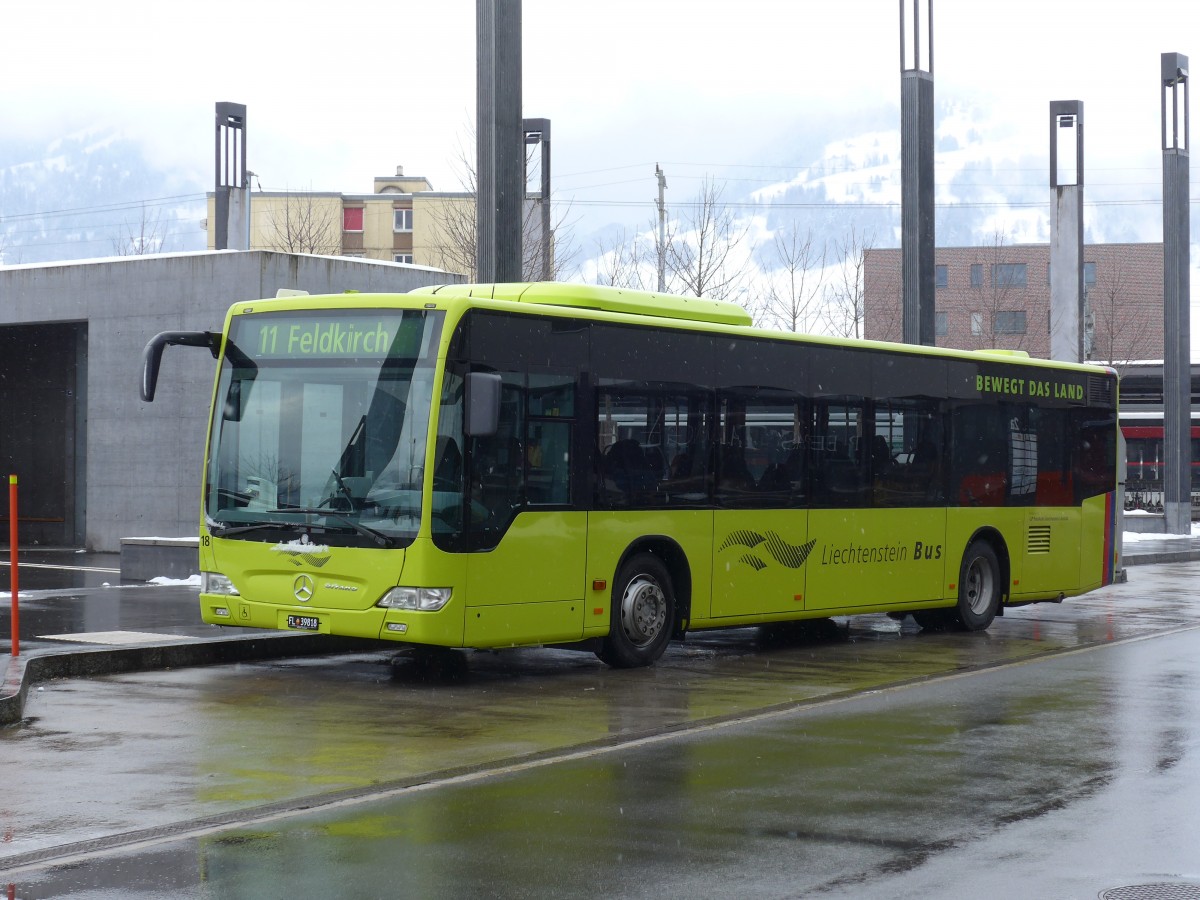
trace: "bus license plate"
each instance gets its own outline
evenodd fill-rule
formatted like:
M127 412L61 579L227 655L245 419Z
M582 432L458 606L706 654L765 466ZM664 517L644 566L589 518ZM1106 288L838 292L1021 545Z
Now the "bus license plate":
M287 624L288 628L318 631L321 624L319 618L314 616L288 615L287 620Z

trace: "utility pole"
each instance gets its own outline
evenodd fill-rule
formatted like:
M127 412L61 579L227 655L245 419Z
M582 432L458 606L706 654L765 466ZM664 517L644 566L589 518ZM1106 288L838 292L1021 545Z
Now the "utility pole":
M659 221L657 271L658 278L657 283L657 290L661 293L665 292L665 251L666 229L665 199L664 194L666 187L665 176L660 167L656 162L656 176L658 183L658 194L657 205Z

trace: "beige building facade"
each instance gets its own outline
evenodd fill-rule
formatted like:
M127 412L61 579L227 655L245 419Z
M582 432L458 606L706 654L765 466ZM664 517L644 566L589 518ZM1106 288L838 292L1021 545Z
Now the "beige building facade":
M458 274L470 274L474 267L474 195L466 192L435 192L425 177L405 176L399 166L396 175L375 178L373 194L250 191L249 249L360 258L443 269ZM209 194L207 223L208 249L215 249L215 201Z
M1050 249L1048 244L1013 245L997 244L992 246L938 248L935 252L935 309L937 346L964 349L993 348L1023 350L1036 357L1049 357ZM1087 359L1121 366L1131 360L1160 359L1163 353L1163 246L1158 244L1093 244L1084 246L1084 287L1090 312ZM899 248L866 250L864 273L865 336L870 339L901 340L902 252Z

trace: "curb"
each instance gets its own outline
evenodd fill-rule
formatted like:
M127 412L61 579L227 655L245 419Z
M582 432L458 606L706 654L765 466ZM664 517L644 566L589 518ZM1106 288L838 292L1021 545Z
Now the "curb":
M381 642L324 635L300 635L283 632L277 634L267 633L262 636L196 640L169 644L82 650L72 649L23 657L10 657L0 691L0 726L20 721L29 688L36 683L56 678L83 678L114 674L335 653L358 652L379 648Z
M1128 566L1180 562L1200 561L1200 548L1196 549L1157 551L1149 551L1131 556L1123 556L1121 561L1124 566Z

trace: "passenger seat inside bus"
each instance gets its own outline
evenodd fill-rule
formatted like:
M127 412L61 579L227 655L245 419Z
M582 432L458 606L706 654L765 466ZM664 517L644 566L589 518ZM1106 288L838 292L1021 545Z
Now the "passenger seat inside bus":
M612 488L624 495L623 497L609 496L609 501L624 501L623 505L644 505L657 490L658 479L641 445L631 437L613 443L604 453L603 462L604 481L606 493Z

